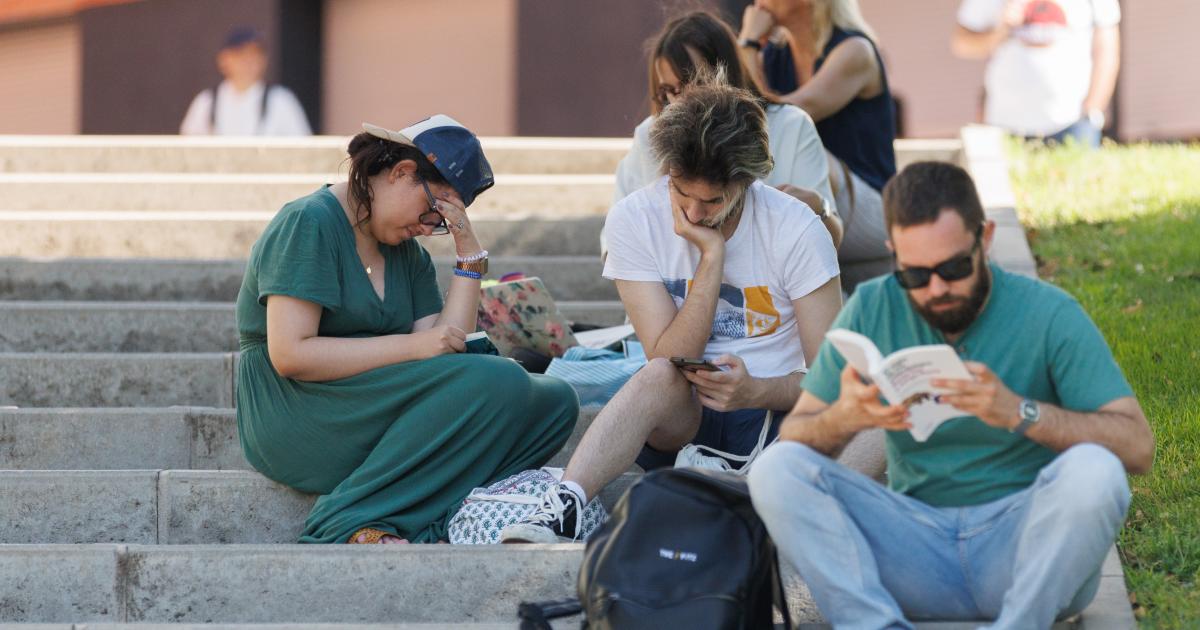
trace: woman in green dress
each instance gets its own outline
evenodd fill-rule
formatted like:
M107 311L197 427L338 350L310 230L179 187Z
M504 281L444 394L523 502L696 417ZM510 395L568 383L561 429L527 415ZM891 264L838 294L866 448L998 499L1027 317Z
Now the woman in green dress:
M351 140L349 178L285 205L253 246L237 304L241 357L237 377L237 414L241 441L248 461L266 476L301 491L320 494L299 540L310 543L372 543L435 542L446 539L446 523L471 489L545 463L564 445L578 416L578 400L566 382L526 372L513 360L463 352L466 332L475 330L480 281L487 269L487 257L464 209L494 181L476 136L447 116L438 115L398 132L368 125ZM454 239L459 261L443 303L431 257L413 237L448 234Z

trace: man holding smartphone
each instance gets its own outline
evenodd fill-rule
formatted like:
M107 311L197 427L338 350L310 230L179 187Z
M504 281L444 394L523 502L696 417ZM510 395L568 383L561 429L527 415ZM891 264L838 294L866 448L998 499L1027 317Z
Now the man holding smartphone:
M657 117L649 137L664 176L618 202L607 217L609 251L603 275L613 280L649 361L614 397L586 432L567 467L561 485L549 489L538 512L504 530L501 541L550 543L579 538L578 515L586 501L637 461L644 469L672 465L680 448L691 442L742 456L754 448L770 410L788 410L800 396L803 373L842 304L836 253L829 234L815 214L795 198L759 182L772 168L764 112L749 93L712 80L695 82ZM708 361L721 370L680 370L672 358Z

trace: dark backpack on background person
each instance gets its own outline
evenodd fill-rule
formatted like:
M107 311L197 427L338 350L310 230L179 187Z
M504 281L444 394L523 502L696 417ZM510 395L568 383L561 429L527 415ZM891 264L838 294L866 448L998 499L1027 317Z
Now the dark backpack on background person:
M787 628L790 622L775 549L765 527L753 510L745 478L730 473L688 468L654 470L635 483L618 502L607 521L587 541L578 581L578 593L586 618L583 626L589 630L625 629L744 629L773 628L774 607L779 608Z

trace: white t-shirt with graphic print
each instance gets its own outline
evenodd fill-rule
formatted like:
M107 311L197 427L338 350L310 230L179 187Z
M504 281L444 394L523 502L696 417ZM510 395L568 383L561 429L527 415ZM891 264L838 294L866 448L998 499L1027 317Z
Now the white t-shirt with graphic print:
M816 215L802 202L758 181L748 189L743 214L734 234L726 243L724 275L712 330L702 358L711 360L728 353L742 357L751 376L763 378L782 376L807 367L792 302L815 290L840 273L831 236ZM618 201L609 213L606 222L609 250L603 273L606 279L662 282L680 309L700 259L699 249L675 233L666 176Z
M1021 135L1052 135L1075 123L1083 116L1082 107L1091 83L1092 61L1092 41L1094 28L1113 26L1120 22L1121 15L1118 0L1030 0L1025 6L1023 23L994 52L988 64L985 76L986 99L985 121ZM987 32L996 26L1006 0L963 0L957 15L958 23L970 31Z

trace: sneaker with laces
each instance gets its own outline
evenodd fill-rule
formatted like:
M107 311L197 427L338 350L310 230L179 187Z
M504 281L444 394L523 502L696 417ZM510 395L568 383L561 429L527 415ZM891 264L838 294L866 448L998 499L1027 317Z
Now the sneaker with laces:
M573 542L579 540L581 532L580 514L584 507L579 497L573 492L556 483L547 489L537 510L519 521L504 528L500 536L500 543L533 543L550 544L562 542Z

